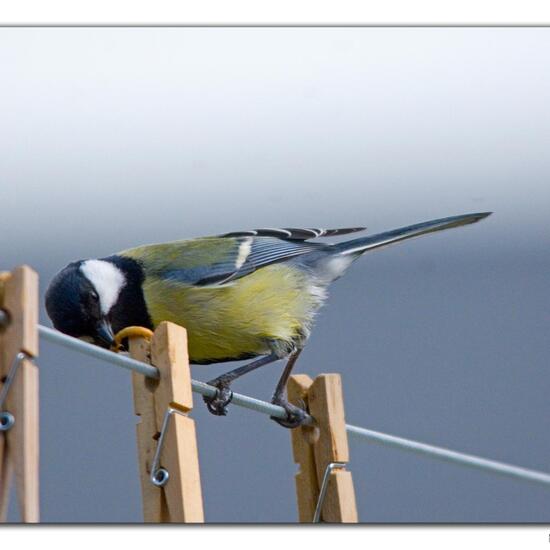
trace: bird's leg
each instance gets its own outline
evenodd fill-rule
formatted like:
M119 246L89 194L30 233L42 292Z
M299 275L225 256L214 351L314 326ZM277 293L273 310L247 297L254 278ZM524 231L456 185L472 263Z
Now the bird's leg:
M214 415L223 416L227 415L227 405L232 401L233 394L229 387L233 381L243 375L265 365L276 361L281 358L277 355L273 353L272 354L262 357L252 362L221 375L206 383L217 388L217 394L213 397L202 396L206 404L209 411Z
M286 394L286 386L292 370L302 350L303 349L299 349L290 355L276 388L272 399L272 403L283 407L287 413L287 419L282 419L271 417L271 418L281 425L287 428L295 428L300 426L306 418L307 414L305 410L289 403Z

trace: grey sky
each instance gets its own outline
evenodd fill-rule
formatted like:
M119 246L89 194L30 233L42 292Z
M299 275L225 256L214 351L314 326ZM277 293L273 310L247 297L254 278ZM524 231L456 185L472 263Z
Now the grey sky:
M549 29L355 28L4 29L0 30L0 224L2 269L27 262L40 272L42 292L54 273L71 260L105 255L134 245L264 226L367 226L374 232L448 215L491 209L496 214L478 225L416 240L361 259L335 286L296 371L312 374L337 371L343 375L348 422L549 472L548 401L550 226L550 118ZM141 517L129 375L44 343L41 357L42 495L43 521L139 521ZM374 446L352 443L351 453L360 517L363 521L549 521L550 495L547 490ZM292 521L296 518L289 433L265 418L233 407L227 419L210 417L198 398L195 404L207 521ZM276 365L245 377L235 390L269 399L281 367ZM195 378L206 380L225 370L229 366L193 367Z

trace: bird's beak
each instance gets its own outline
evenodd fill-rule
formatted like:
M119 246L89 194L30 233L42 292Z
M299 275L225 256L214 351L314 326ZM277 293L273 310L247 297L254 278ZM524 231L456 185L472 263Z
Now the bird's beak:
M105 347L110 348L115 342L113 330L110 323L106 319L102 319L96 326L96 338L100 344L104 345Z

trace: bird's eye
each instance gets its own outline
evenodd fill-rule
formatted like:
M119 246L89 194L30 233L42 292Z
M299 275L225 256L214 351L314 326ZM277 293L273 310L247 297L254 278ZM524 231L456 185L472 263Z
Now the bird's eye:
M90 295L91 299L95 302L97 302L99 301L99 297L96 291L91 291Z

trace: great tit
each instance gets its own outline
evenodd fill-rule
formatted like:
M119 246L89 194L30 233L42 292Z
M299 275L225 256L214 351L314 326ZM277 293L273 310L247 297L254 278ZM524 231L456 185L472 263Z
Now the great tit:
M286 357L287 363L271 401L287 410L287 420L276 420L284 426L292 428L300 425L306 416L303 410L287 402L285 388L292 369L309 336L315 314L326 299L328 286L342 275L362 253L426 234L477 222L491 214L486 212L462 215L429 221L378 234L330 244L309 241L319 237L341 236L365 230L361 227L338 229L263 229L136 247L104 258L82 260L71 263L55 276L46 292L46 309L56 329L75 337L86 338L103 347L113 345L113 333L133 324L153 329L163 321L171 321L187 328L190 361L196 365L253 358L257 359L208 382L219 389L215 397L204 399L211 413L225 416L231 397L230 384L243 374Z

